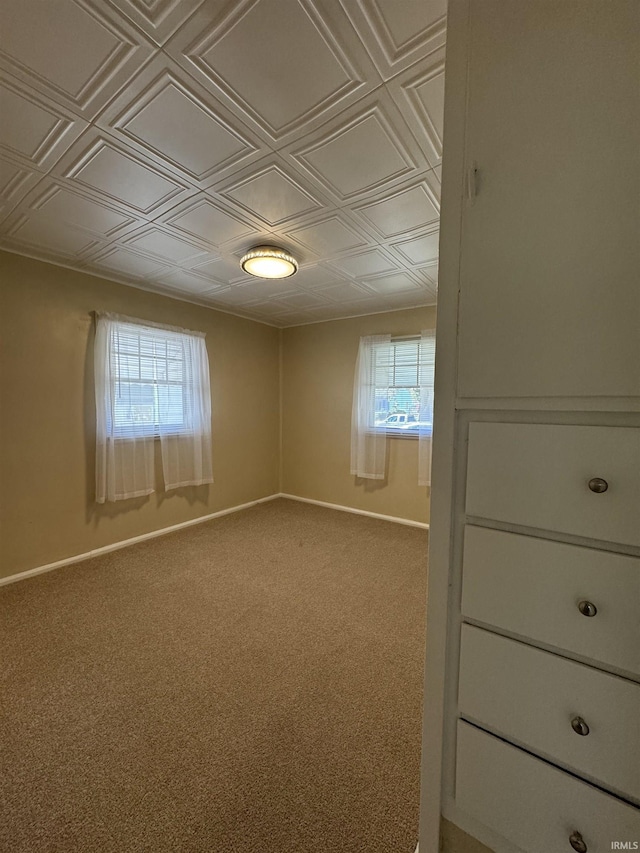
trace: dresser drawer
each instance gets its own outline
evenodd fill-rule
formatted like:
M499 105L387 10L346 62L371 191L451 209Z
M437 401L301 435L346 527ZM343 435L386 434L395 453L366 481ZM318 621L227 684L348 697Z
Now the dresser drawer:
M466 506L467 515L631 545L640 545L640 429L629 428L474 422L469 425L469 440ZM599 493L591 490L588 483L597 488L596 478L607 483L606 491Z
M462 609L463 617L498 627L621 669L640 677L640 559L531 537L467 525L464 542ZM595 605L595 616L583 615L594 611L583 603Z
M633 807L520 750L464 722L459 722L457 744L456 806L527 853L573 853L570 837L579 832L588 853L611 853L613 842L640 842L640 812Z
M473 626L463 625L459 689L459 711L461 716L488 728L552 761L557 761L579 775L587 777L619 794L640 801L640 685L624 679ZM577 734L571 723L581 719L588 725L588 735Z

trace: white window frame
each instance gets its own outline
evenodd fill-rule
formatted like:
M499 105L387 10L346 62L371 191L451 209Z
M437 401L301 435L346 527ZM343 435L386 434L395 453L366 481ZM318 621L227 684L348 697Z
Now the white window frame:
M386 433L387 437L414 439L419 439L421 433L419 420L414 428L402 426L394 426L388 422L382 424L378 422L369 425L370 431ZM395 347L404 343L418 343L418 353L416 369L416 378L419 383L415 386L411 386L419 389L420 354L421 335L416 335L391 337L391 343L394 353L392 372L392 378L395 378L396 363L395 354L396 350ZM396 385L390 379L389 388L405 388L410 387L405 385ZM427 430L423 430L422 434L432 436L432 426ZM400 415L409 413L392 413L387 417L392 417L397 414Z
M184 414L187 407L184 357L179 359L182 363L182 380L158 379L157 362L164 360L161 355L154 355L153 371L155 376L146 380L138 379L132 379L130 385L152 386L153 392L153 410L154 414L153 427L142 431L149 436L159 439L161 435L159 413L159 401L158 390L160 386L167 387L182 387L182 404L183 417L182 422L168 423L163 426L162 432L166 435L190 435L193 431L185 422ZM186 333L150 323L146 324L138 321L123 318L119 323L125 326L130 325L136 327L141 335L147 332L150 338L154 338L167 343L177 338L188 337ZM136 431L130 422L121 425L116 423L113 427L112 433L114 440L126 440L140 436L140 430ZM112 360L112 364L116 367L115 374L116 389L120 382L127 382L118 374L119 352L110 351L109 356ZM108 413L107 430L112 431ZM165 355L164 359L167 363L170 359Z

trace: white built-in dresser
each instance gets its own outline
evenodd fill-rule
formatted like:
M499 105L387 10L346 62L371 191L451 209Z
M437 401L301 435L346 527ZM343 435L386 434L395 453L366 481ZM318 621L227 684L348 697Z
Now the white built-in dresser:
M420 853L437 853L439 814L499 853L595 853L640 848L640 190L640 4L633 0L450 0L448 20L440 282L437 330L435 435L434 439Z

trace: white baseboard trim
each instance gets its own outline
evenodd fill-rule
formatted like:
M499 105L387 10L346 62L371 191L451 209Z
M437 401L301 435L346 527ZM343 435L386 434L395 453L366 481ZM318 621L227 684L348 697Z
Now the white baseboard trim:
M401 524L428 530L429 524L408 519L386 515L350 507L284 493L280 493L277 497L316 505L337 510Z
M264 498L231 507L203 516L113 543L90 551L5 577L0 579L0 586L6 585L45 573L61 567L84 561L102 555L154 538L249 508L253 506L279 498L317 505L336 510L370 517L429 530L429 524L402 518L380 514L345 506L283 493L275 493Z
M283 496L277 493L266 497L231 507L203 516L113 543L90 551L5 577L0 579L0 586L6 585L63 567L128 547L134 544L154 538L249 508L256 505L273 500Z

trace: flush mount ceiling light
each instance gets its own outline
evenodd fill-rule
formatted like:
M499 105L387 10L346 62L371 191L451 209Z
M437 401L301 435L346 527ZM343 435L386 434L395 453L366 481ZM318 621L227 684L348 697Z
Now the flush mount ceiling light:
M282 248L271 246L261 245L253 248L242 257L240 262L243 270L249 274L258 277L272 279L278 279L292 276L297 272L298 266L296 259Z

